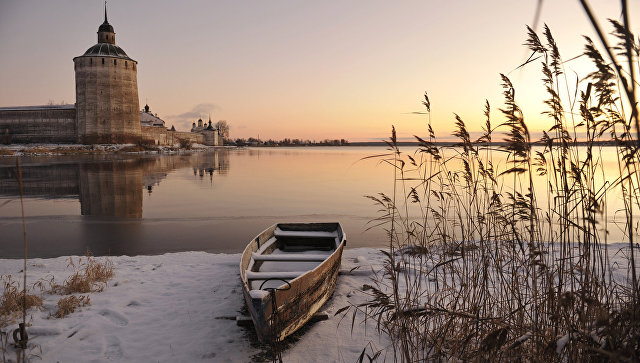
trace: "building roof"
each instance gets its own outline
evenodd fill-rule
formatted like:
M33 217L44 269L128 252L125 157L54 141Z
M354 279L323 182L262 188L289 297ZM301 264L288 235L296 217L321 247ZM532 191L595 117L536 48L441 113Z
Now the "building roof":
M64 104L60 105L47 105L25 106L20 106L0 107L0 111L20 111L41 110L45 110L68 109L75 109L75 104Z
M119 58L131 60L133 61L125 52L122 48L114 44L104 43L97 43L86 51L82 56L102 56Z
M150 110L150 108L147 103L144 108L140 111L140 115L141 125L146 126L157 126L164 127L165 125L165 121L161 119L156 114L154 115Z

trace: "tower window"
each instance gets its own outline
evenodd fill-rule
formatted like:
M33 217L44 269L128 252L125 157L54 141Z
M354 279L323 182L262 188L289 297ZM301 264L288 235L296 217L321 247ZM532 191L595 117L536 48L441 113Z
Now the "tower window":
M104 66L105 62L105 60L103 57L102 59L102 63Z
M114 65L117 65L117 62L114 58Z
M128 66L128 64L126 60L125 62L125 68L129 67Z
M91 57L90 59L90 65L92 65L93 64L92 59Z

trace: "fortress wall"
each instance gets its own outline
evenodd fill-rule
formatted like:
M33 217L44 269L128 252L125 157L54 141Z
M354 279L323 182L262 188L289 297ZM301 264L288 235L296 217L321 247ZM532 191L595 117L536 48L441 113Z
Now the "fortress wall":
M142 134L142 139L152 142L156 145L173 145L178 143L182 140L188 140L193 143L204 144L205 139L204 135L197 133L174 131L169 131L163 127L151 126L141 126Z
M77 140L76 117L76 111L73 105L64 105L60 106L41 106L6 108L0 108L0 143L73 143Z
M221 144L219 141L218 132L216 131L205 131L203 132L204 138L203 145L213 146L217 146Z
M192 143L204 144L204 135L197 133L186 132L176 131L168 131L168 133L172 134L174 139L177 140L174 142L178 143L181 140L188 140Z
M141 126L142 139L146 141L151 142L156 145L168 145L169 143L167 135L168 135L168 131L164 127L150 126Z
M100 57L82 56L74 59L76 78L76 94L78 125L78 142L85 143L108 142L132 142L140 138L141 134L137 83L137 62L132 60L112 57Z

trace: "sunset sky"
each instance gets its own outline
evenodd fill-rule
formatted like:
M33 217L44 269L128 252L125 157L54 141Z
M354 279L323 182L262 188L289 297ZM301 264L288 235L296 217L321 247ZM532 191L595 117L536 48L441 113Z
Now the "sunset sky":
M429 1L221 1L196 0L170 1L135 1L113 0L108 2L109 21L116 31L116 43L138 62L140 108L148 101L152 111L179 130L186 130L198 117L228 120L232 138L258 136L263 139L300 138L308 139L345 138L354 141L386 139L393 123L401 137L425 134L426 117L410 113L422 110L422 94L427 90L432 104L432 124L438 134L445 137L452 132L454 112L459 114L473 131L481 131L485 98L492 104L495 123L501 120L498 110L502 102L499 73L507 73L516 86L516 97L532 130L548 128L550 123L541 116L543 95L539 61L522 70L513 70L527 58L525 24L533 25L537 0ZM73 59L97 42L97 30L103 19L103 2L71 0L0 0L0 106L34 105L75 102ZM595 38L578 0L548 0L543 3L538 32L545 22L551 27L565 61L583 52L582 33ZM605 18L620 19L619 1L594 0L589 2L605 27ZM583 77L590 68L583 61L565 63L566 71L575 85L575 71ZM633 30L637 33L640 16L638 1L630 1Z

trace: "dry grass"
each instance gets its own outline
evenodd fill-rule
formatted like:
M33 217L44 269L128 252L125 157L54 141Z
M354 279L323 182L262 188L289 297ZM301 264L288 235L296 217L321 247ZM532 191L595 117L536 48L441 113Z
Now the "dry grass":
M577 99L565 89L572 76L564 78L563 62L549 28L545 28L542 40L530 28L527 43L533 59L540 58L547 99L543 100L552 124L534 149L526 122L515 98L515 88L506 76L502 76L505 101L499 126L493 126L488 102L485 109L485 132L478 140L472 140L463 120L456 115L457 145L451 149L435 143L435 134L429 122L426 137L418 137L419 150L409 155L399 150L393 129L388 154L376 156L393 169L393 194L369 196L383 213L372 224L386 228L389 242L384 268L367 290L372 298L368 303L355 308L376 322L377 329L391 337L393 360L406 362L450 360L595 361L640 361L640 285L636 273L639 233L636 225L640 207L640 160L634 98L628 105L618 91L635 82L620 79L620 73L601 56L589 38L584 53L595 65L596 70L589 74ZM607 217L613 215L624 221L619 226L628 245L621 251L610 250ZM624 26L612 20L620 50L628 49L637 60L640 46L632 43L636 37L626 36ZM600 142L609 141L619 157L618 171L605 170L602 162L606 157ZM623 266L612 266L612 254L625 253ZM626 278L613 279L615 269L626 269ZM614 199L624 202L615 211L607 210ZM430 118L431 104L425 94L424 104ZM636 61L627 63L637 68L624 74L638 74ZM498 132L504 137L498 146L494 139ZM534 187L534 180L544 180Z
M41 297L27 293L25 301L23 292L18 283L12 279L11 274L6 276L0 276L0 280L4 286L4 291L0 299L0 328L15 323L22 313L23 303L26 303L26 309L39 308L42 306L43 301Z
M128 153L141 152L146 150L145 147L144 147L140 145L128 145L130 146L125 146L118 150L117 152L120 153Z
M14 155L14 151L12 150L1 148L0 149L0 156L10 156Z
M66 295L77 293L82 293L99 292L103 291L107 283L114 275L114 269L113 264L108 258L101 262L97 260L89 253L84 257L80 257L75 260L70 256L67 266L73 269L72 275L64 281L62 285L57 284L53 284L52 288L52 292L59 293Z
M78 307L90 305L90 296L77 296L71 294L84 294L103 291L108 281L115 275L113 263L108 258L100 261L88 253L85 257L74 258L70 257L67 266L73 270L72 274L61 284L57 284L53 279L47 280L39 280L32 285L32 289L38 289L42 292L47 291L52 294L72 295L60 299L57 310L53 316L58 317L63 317L71 313ZM11 275L0 276L4 289L0 301L0 327L2 327L16 323L22 312L23 300L23 292L18 282L13 280ZM26 299L26 309L39 308L43 305L43 297L27 292Z
M72 313L78 308L90 305L90 297L82 295L81 296L72 295L64 297L59 300L57 304L57 309L54 315L57 318L63 318Z
M149 151L159 151L159 148L155 144L153 140L141 139L137 144L125 146L119 149L116 153L129 153Z
M30 147L19 150L25 155L86 155L101 154L105 153L102 150L94 148L88 148L85 146L63 147L46 147L39 146L35 147Z

